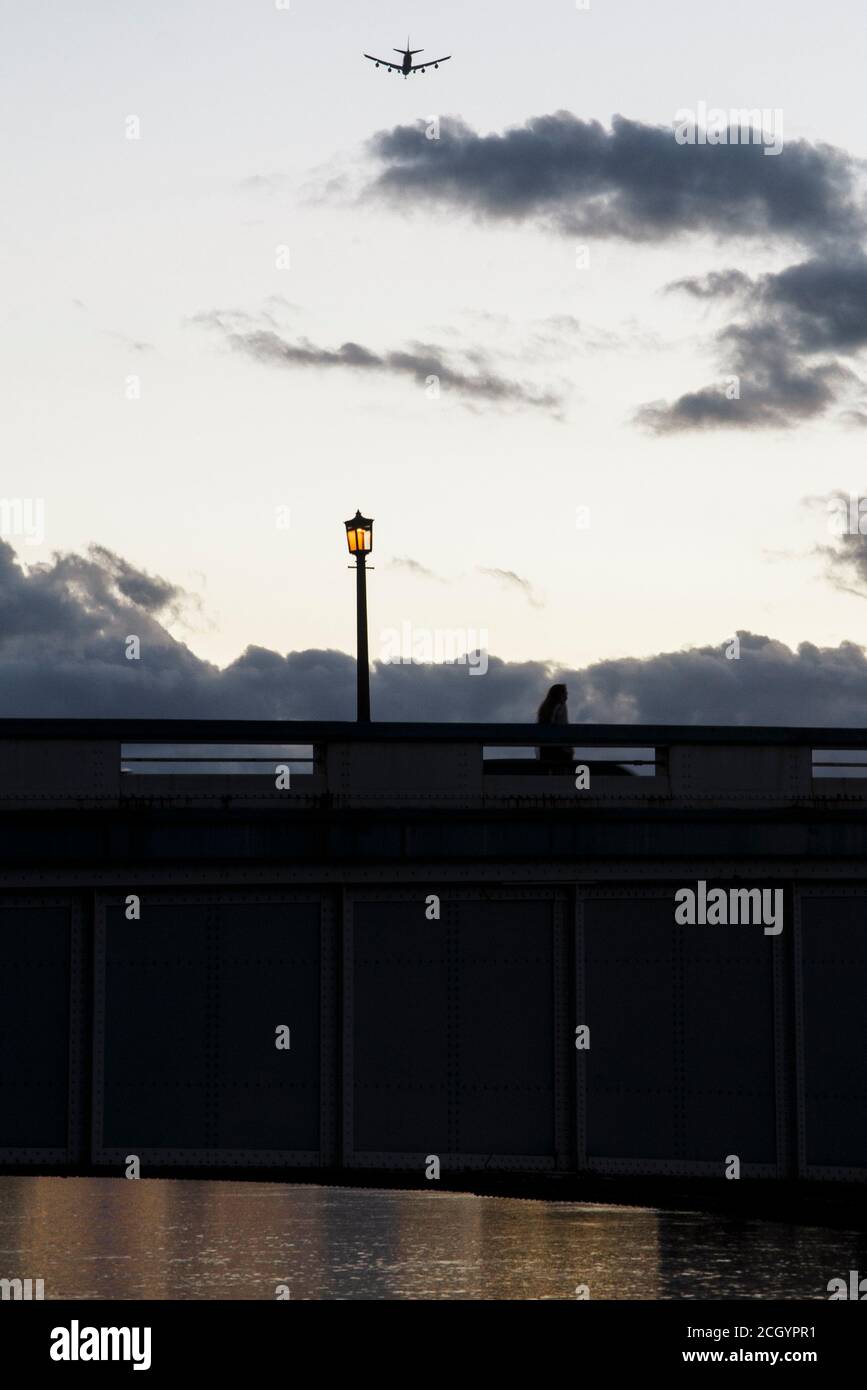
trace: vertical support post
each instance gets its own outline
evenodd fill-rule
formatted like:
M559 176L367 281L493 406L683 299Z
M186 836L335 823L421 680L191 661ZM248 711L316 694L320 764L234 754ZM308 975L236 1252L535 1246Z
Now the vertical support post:
M356 555L357 603L357 722L370 722L370 692L367 617L366 574L366 557L364 553Z

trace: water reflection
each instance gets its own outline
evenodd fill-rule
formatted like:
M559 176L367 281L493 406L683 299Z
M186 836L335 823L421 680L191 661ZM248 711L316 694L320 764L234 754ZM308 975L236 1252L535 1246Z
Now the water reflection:
M827 1280L867 1266L867 1238L862 1234L633 1208L574 1205L436 1192L379 1191L244 1182L0 1177L0 1277L44 1278L46 1298L273 1299L278 1284L289 1285L292 1299L541 1299L574 1297L577 1285L587 1284L592 1299L827 1298Z

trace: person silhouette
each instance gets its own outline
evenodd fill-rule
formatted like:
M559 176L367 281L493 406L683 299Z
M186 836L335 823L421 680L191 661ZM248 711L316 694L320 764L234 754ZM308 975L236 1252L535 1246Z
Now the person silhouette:
M567 702L568 698L567 687L563 684L553 684L537 710L537 722L541 725L568 725L569 719ZM551 769L563 771L572 761L572 747L567 745L546 744L538 746L535 752L540 761L553 765Z

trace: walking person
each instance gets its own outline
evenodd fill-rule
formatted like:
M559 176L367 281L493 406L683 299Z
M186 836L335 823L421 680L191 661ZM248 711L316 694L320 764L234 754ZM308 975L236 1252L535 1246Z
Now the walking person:
M541 725L569 725L568 702L568 688L563 684L556 684L551 686L537 712L537 722ZM551 770L564 771L571 765L573 751L571 745L545 744L537 747L536 752L539 759L549 765Z

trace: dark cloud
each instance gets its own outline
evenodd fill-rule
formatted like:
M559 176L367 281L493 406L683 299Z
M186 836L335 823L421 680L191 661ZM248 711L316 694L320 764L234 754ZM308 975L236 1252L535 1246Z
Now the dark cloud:
M725 645L657 655L642 659L621 659L598 663L569 678L571 718L602 720L606 709L611 719L653 723L756 724L858 726L867 714L867 661L863 648L847 641L834 648L821 648L805 641L795 650L768 637L739 631L740 659L728 660Z
M66 556L55 562L55 572L66 579L73 573L80 579L85 566L90 593L97 589L103 608L111 600L112 590L137 607L152 615L169 612L174 617L186 597L184 590L166 580L137 569L121 557L102 546L93 545L88 552L89 558L84 564L76 557Z
M778 315L779 324L790 336L796 349L803 353L830 351L842 353L857 352L867 344L867 257L860 255L840 260L814 259L791 266L775 275L766 276L761 284L761 295L767 310Z
M657 433L716 428L785 429L840 408L840 422L861 426L867 414L854 368L842 360L867 344L867 260L860 249L867 223L859 183L860 164L838 148L790 140L778 155L769 158L762 143L679 144L672 130L614 116L610 129L562 110L499 133L481 135L456 117L441 121L439 140L428 140L423 123L379 132L370 145L380 169L368 186L368 196L393 198L401 203L464 209L483 220L535 221L567 234L660 243L687 232L726 238L751 237L779 245L781 240L810 249L812 259L754 280L738 268L682 279L670 286L704 302L739 302L741 315L718 333L716 342L725 379L667 401L645 403L636 414L637 422ZM579 326L565 317L551 334L536 333L539 356L558 350L558 340ZM616 344L597 340L594 351Z
M711 300L743 294L751 289L753 281L743 272L733 268L721 271L714 271L702 276L688 277L672 282L665 287L667 292L685 292L698 299Z
M539 220L566 234L658 242L689 232L769 238L784 236L810 248L860 240L863 219L855 198L856 162L841 150L800 140L787 142L781 155L768 158L760 144L681 145L672 130L614 116L610 131L597 121L584 121L566 110L532 119L505 132L481 135L457 117L442 120L439 140L426 139L425 123L379 131L369 146L381 168L367 188L368 196L388 197L406 206L459 208L489 220Z
M736 301L742 317L724 327L715 337L723 371L728 374L728 382L682 395L673 402L654 402L639 409L637 420L659 434L699 428L787 428L824 414L862 393L862 382L847 360L867 346L867 257L851 254L843 257L815 258L754 279L734 269L679 281L669 286L705 300ZM860 423L857 403L840 416L844 423ZM732 378L737 378L737 394L733 393Z
M432 344L414 343L403 349L381 353L349 340L336 349L321 347L304 338L291 342L271 329L254 328L245 331L238 325L238 316L215 312L195 316L194 322L219 329L232 349L255 361L289 369L296 368L337 369L372 372L388 377L406 377L425 387L435 376L444 392L452 391L466 404L526 405L558 415L563 401L557 392L543 390L497 373L480 351L464 352L468 367L451 362L442 348Z
M801 368L788 357L785 342L751 344L746 334L728 364L732 377L738 377L736 386L729 380L682 395L673 402L651 402L636 411L636 422L658 434L717 428L746 429L786 429L827 412L838 400L842 391L854 382L854 376L837 363L822 363L809 368ZM740 391L740 396L727 395L735 390Z
M176 616L189 598L179 587L136 568L104 547L92 547L86 556L60 553L49 562L23 570L8 543L0 541L0 711L7 716L119 716L125 714L160 717L185 714L204 718L245 714L264 717L289 708L287 669L291 665L310 694L340 671L325 653L325 669L315 652L285 658L253 648L224 672L198 657L168 632L164 624ZM128 660L125 654L128 636L140 637L141 660ZM345 680L350 680L353 662L345 656Z
M21 640L35 644L56 642L73 633L77 638L98 639L105 631L127 625L127 630L171 642L159 619L176 617L189 597L178 585L138 569L103 546L91 546L86 556L69 553L56 555L51 563L35 564L26 571L19 566L9 542L0 542L0 644ZM129 629L128 622L133 615L139 619L138 629Z
M160 621L183 596L175 586L145 574L99 546L84 557L65 554L25 572L8 544L0 542L0 716L351 719L354 712L355 663L344 652L310 650L283 654L253 646L222 670L201 659L170 635ZM824 649L805 642L796 651L767 637L740 632L740 660L728 660L723 646L598 662L580 670L565 670L540 661L506 662L490 655L487 673L471 675L468 666L374 665L372 681L373 712L382 720L412 719L532 722L541 695L555 679L568 683L572 721L863 726L867 718L867 662L863 648L852 643ZM125 638L141 636L141 660L131 662L124 657Z

